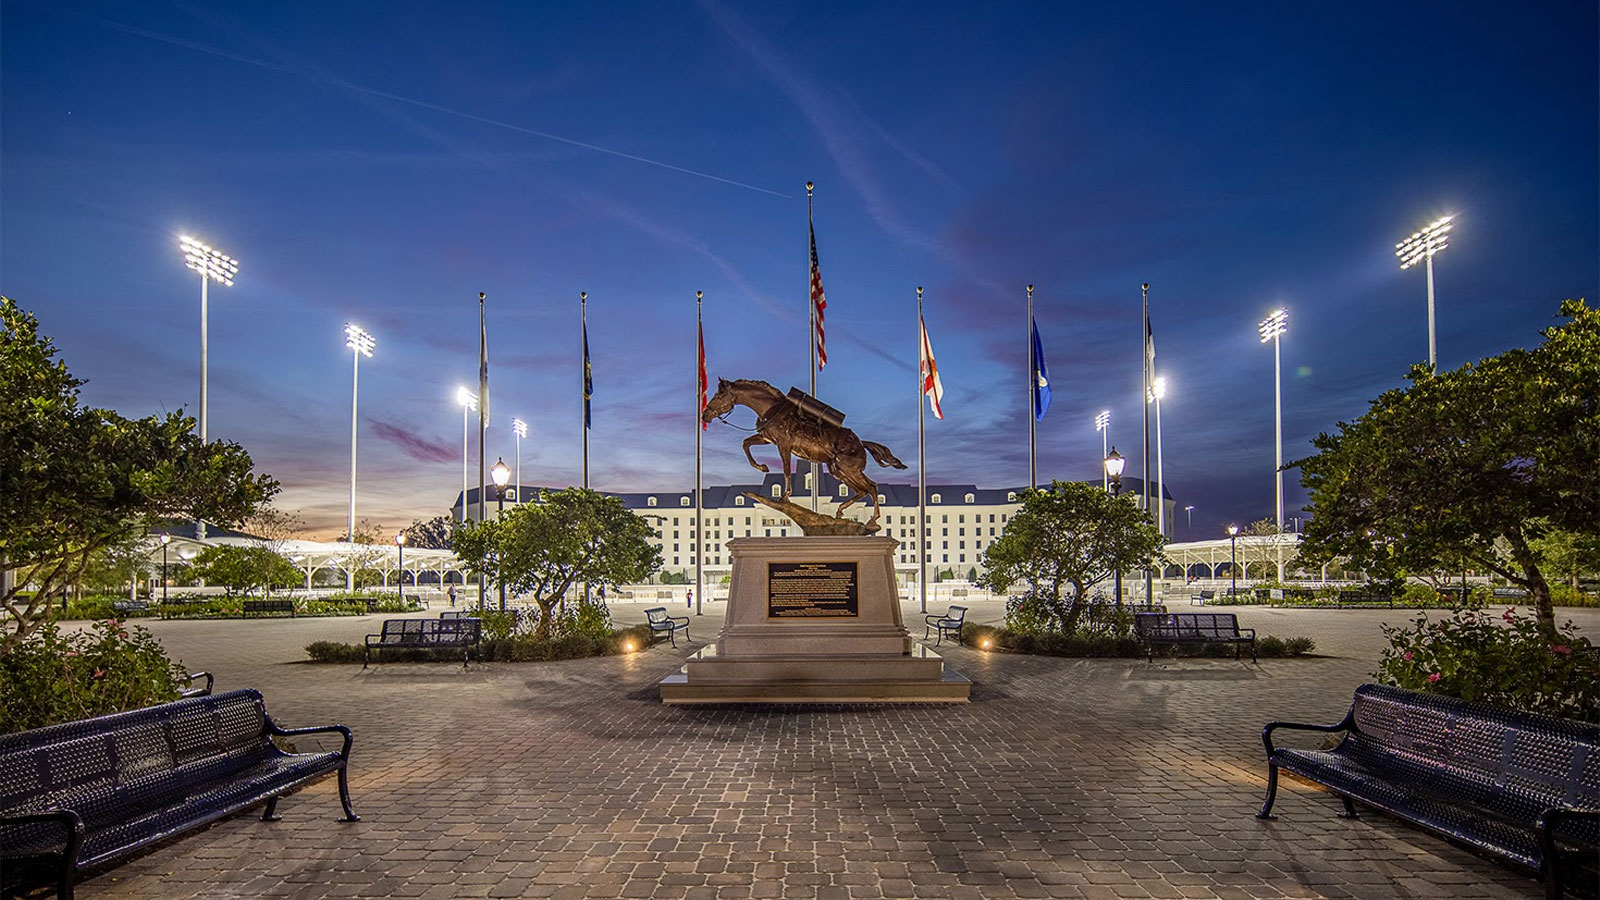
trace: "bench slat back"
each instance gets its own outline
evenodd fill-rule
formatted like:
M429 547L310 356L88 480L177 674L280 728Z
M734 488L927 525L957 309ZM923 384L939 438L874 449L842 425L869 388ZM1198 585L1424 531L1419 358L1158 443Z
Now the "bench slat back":
M668 623L669 616L666 607L649 608L644 611L650 625L659 625Z
M1240 637L1236 615L1231 613L1136 613L1135 618L1136 631L1143 637L1162 639L1192 639L1196 640L1212 638L1231 639Z
M1600 809L1600 726L1373 684L1358 687L1352 712L1356 723L1350 737L1352 754L1417 772L1455 795L1452 799L1473 803L1519 820L1529 820L1552 805Z
M945 617L946 620L957 623L963 623L968 608L964 606L951 605Z
M115 804L124 795L166 778L179 777L198 768L214 766L226 770L246 764L249 750L270 750L262 695L250 689L216 695L190 698L143 709L0 736L0 813L23 813L55 808L69 801L90 811Z

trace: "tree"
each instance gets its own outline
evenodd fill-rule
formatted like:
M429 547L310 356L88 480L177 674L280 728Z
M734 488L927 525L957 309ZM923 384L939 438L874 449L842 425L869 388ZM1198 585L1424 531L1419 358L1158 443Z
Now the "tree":
M294 585L300 580L300 572L283 556L267 547L257 546L216 546L206 548L194 560L192 564L198 574L209 582L223 586L229 595L261 588L265 597L272 587Z
M1281 579L1282 573L1278 568L1279 562L1286 569L1293 563L1296 552L1294 535L1279 528L1274 518L1265 517L1250 523L1240 530L1239 538L1250 537L1258 539L1239 543L1237 549L1239 560L1242 566L1247 566L1252 578L1263 579L1263 573L1269 569L1274 573L1273 577Z
M1600 573L1600 533L1581 534L1561 529L1553 528L1531 543L1547 570L1565 579L1572 590L1579 591L1583 576Z
M548 638L555 606L576 582L609 585L644 581L660 568L660 553L649 543L654 531L646 521L628 510L619 499L576 487L548 494L544 503L520 505L500 517L480 523L463 523L454 531L453 550L474 575L481 573L495 581L503 581L509 591L530 597L542 612L536 633L539 638Z
M1567 323L1543 330L1544 343L1533 349L1516 349L1437 375L1419 364L1408 373L1409 386L1382 393L1363 416L1313 440L1317 455L1295 462L1310 493L1313 516L1304 535L1302 556L1313 562L1345 557L1361 568L1398 577L1399 573L1433 571L1464 560L1528 590L1542 630L1556 633L1545 561L1536 548L1540 540L1557 529L1587 536L1600 534L1600 314L1580 300L1568 300L1559 309Z
M406 546L424 549L450 549L456 520L443 516L437 516L427 520L416 520L404 530Z
M385 539L387 531L382 524L364 518L357 522L352 541L348 534L342 534L337 540L341 542L352 542L355 546L346 565L354 570L353 584L358 589L379 585L384 581L383 572L377 567L386 557L396 553L392 539Z
M238 523L278 491L275 479L251 473L252 460L240 445L219 441L204 444L194 432L194 419L180 414L129 420L111 411L82 407L78 395L81 382L71 376L49 338L40 335L36 318L0 296L0 570L29 569L29 577L0 591L0 605L10 618L0 629L0 653L7 653L41 625L98 551L145 531L149 522L162 518L203 519L225 525Z
M1009 591L1012 586L1023 582L1056 629L1064 633L1075 631L1085 607L1090 587L1120 570L1142 568L1159 560L1164 540L1152 519L1135 505L1132 496L1116 497L1085 483L1055 481L1049 490L1029 489L1022 494L1022 504L999 538L984 552L985 572L978 583L1000 594Z

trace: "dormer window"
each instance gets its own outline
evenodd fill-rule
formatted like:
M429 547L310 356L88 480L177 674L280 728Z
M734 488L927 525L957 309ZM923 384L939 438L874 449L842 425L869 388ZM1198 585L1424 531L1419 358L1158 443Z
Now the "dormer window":
M691 505L691 498L688 496L684 496L680 498L680 506L687 507Z
M964 502L970 504L975 502L975 495L972 493L966 493L964 497Z
M653 496L647 497L647 507L656 507L658 503L657 497Z
M841 483L839 487L839 497L844 498L849 496L849 489L847 485Z
M1012 503L1017 502L1017 496L1016 492L1012 491L1007 493L1007 502Z
M736 506L744 506L746 498L742 495L734 497L734 502Z
M930 503L938 504L942 502L941 494L937 493L933 493L930 497Z
M877 495L877 501L880 506L886 503L886 496L881 493Z
M782 498L782 484L774 484L771 489L771 496L774 498Z

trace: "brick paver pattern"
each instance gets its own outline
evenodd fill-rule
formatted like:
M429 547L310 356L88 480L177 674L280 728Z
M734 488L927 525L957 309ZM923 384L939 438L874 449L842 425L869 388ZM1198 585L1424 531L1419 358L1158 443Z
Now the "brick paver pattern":
M720 603L711 614L695 621L695 644L616 657L552 663L484 664L315 665L304 661L303 645L318 638L359 641L382 618L145 622L188 667L215 672L218 690L257 687L285 726L346 723L355 731L350 784L361 823L342 824L331 779L283 801L275 824L245 814L170 844L85 882L82 898L384 897L713 898L1516 898L1541 896L1536 880L1373 812L1343 821L1336 798L1302 782L1286 781L1272 823L1254 819L1265 786L1260 727L1270 719L1336 722L1379 659L1382 623L1406 620L1407 612L1240 609L1241 623L1265 634L1314 636L1319 656L1295 660L1072 660L950 649L946 660L976 683L965 706L801 706L666 708L654 685L719 629ZM1600 634L1600 611L1570 611L1584 632ZM998 619L998 605L976 603L969 622ZM642 621L641 606L616 605L618 622Z

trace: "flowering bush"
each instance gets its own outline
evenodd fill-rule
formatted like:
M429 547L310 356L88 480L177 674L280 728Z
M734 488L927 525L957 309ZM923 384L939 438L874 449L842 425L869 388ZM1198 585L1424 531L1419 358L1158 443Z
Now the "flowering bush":
M185 670L169 659L161 645L144 629L128 627L114 618L96 622L91 628L63 635L54 623L45 625L40 631L0 658L0 734L132 709L177 699L182 686L187 682Z
M1553 640L1539 630L1535 618L1517 614L1513 607L1497 618L1476 610L1462 610L1437 621L1421 615L1409 626L1385 626L1383 630L1391 645L1384 653L1374 677L1384 684L1591 722L1600 722L1600 651L1587 638L1558 633Z

